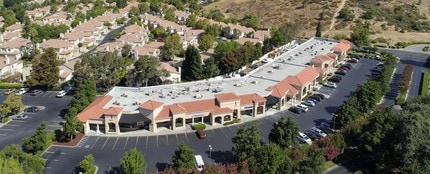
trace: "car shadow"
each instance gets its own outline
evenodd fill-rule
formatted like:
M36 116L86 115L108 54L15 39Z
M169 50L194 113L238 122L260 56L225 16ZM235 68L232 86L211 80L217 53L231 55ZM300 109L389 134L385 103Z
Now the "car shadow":
M169 168L170 166L170 164L169 163L157 162L156 165L157 170L159 171L163 171Z
M321 126L319 125L323 122L331 121L330 120L324 119L316 119L318 120L314 120L315 126Z
M228 164L236 162L236 158L232 152L230 151L208 151L204 152L216 163L221 164Z
M325 110L329 113L333 113L337 112L340 108L340 106L327 106L329 107L325 107Z
M121 174L122 172L120 167L112 167L107 171L104 172L107 174Z

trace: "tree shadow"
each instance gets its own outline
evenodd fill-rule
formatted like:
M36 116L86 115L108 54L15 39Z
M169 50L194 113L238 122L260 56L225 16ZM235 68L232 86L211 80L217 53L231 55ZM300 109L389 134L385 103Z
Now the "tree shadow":
M236 158L232 152L230 151L206 151L205 153L209 156L210 154L211 159L216 163L224 164L228 164L236 162Z
M329 107L325 107L325 110L329 113L336 113L340 108L340 106L327 106Z
M116 166L117 167L112 167L107 171L104 172L107 174L121 174L122 173L121 168Z
M65 116L67 112L67 109L62 109L59 114L58 116L59 116L64 119Z
M83 174L84 171L80 166L76 166L73 171L72 173L74 174L78 174L82 172Z
M164 171L164 170L169 168L170 166L170 164L168 163L160 162L162 163L158 162L157 161L156 167L158 171Z
M315 126L321 126L319 125L323 122L327 122L332 120L330 119L331 120L325 119L316 119L315 121L314 119Z

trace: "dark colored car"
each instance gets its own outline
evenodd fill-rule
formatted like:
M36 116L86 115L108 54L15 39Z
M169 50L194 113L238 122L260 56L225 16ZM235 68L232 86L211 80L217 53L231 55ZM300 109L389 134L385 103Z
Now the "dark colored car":
M346 75L346 71L344 70L339 70L335 72L335 74L342 75Z
M348 71L351 70L352 67L344 65L339 68L340 69L344 69Z
M295 106L293 106L288 110L296 114L300 114L304 112L303 110Z
M197 134L200 139L206 139L206 134L205 130L201 129L199 129L198 131L197 129Z
M321 97L313 95L307 98L315 100L319 102L322 100Z
M328 79L329 82L338 83L341 81L339 78L334 78L337 76L333 77L332 77Z
M318 93L313 95L320 97L321 99L325 99L325 96L322 94Z
M25 109L25 112L29 112L36 113L40 111L40 109L39 108L35 106L31 106L31 107Z
M316 135L312 132L308 130L307 130L303 133L306 134L312 141L320 139L318 138L320 137Z
M348 61L348 62L353 63L357 63L358 61L359 60L354 58L349 60Z
M36 96L42 93L43 93L43 91L38 89L36 89L31 91L30 92L31 97L32 96Z

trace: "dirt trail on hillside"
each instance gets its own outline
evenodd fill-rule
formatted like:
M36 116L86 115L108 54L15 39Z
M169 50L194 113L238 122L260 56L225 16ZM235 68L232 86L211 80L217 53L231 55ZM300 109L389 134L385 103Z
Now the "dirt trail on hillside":
M344 6L346 2L346 0L341 0L341 2L335 13L334 13L332 17L331 22L329 29L323 32L322 35L323 36L331 30L332 30L334 26L336 21L336 17L337 17L340 11Z

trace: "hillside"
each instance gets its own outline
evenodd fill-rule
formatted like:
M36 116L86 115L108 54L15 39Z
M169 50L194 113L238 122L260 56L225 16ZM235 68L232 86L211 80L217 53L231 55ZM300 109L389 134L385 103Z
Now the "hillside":
M327 32L324 36L329 37L339 37L343 35L348 36L356 22L362 22L366 21L370 23L372 27L372 34L371 38L384 42L383 44L393 44L400 41L404 41L408 42L415 41L426 41L430 40L430 23L429 19L430 15L430 1L426 0L346 0L344 7L348 8L354 19L347 21L336 17L333 29ZM301 36L310 37L314 35L320 12L324 14L322 22L323 32L329 29L331 22L333 16L337 16L336 12L341 4L341 0L221 0L204 7L204 10L208 11L214 9L219 9L227 16L241 18L248 13L253 13L259 16L262 27L268 27L277 26L289 22L298 24L302 30ZM304 6L303 2L307 2Z

